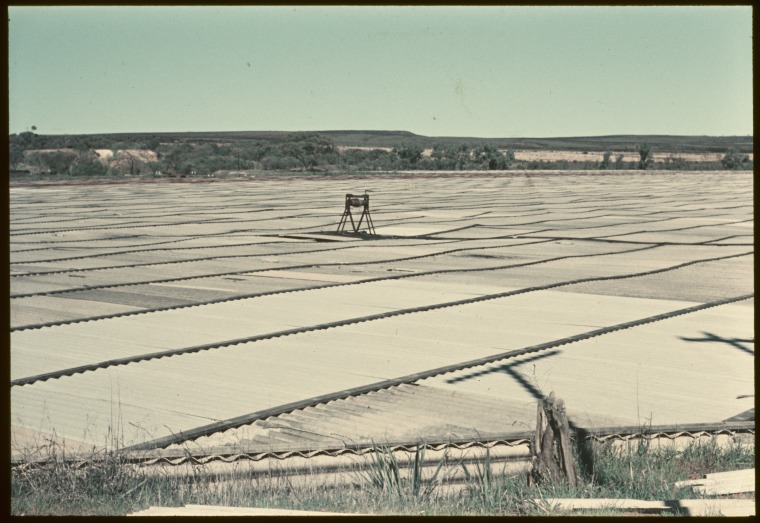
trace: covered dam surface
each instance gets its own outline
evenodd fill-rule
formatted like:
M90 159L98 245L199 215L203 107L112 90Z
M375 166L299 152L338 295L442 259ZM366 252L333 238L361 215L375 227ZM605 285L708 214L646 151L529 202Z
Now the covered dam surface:
M566 402L570 420L578 427L711 424L754 417L753 180L750 172L629 171L600 173L535 173L283 177L207 183L85 184L10 188L11 392L12 454L20 460L54 437L73 451L116 447L141 451L187 449L193 452L261 452L328 448L374 442L450 441L533 430L537 399L552 391ZM347 193L369 195L375 234L336 234Z

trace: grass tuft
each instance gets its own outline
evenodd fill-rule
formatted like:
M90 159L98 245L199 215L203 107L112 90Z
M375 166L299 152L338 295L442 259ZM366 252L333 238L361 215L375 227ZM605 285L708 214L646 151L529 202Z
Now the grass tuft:
M554 515L559 513L539 500L551 498L590 498L683 499L700 497L689 489L675 489L675 482L709 473L753 467L755 459L754 445L736 441L726 446L718 445L714 439L697 439L680 451L671 446L655 447L643 436L621 445L590 443L584 450L593 465L582 469L575 487L562 482L528 487L525 473L507 476L487 450L481 461L473 464L449 459L447 452L438 462L425 463L425 450L421 447L404 457L380 445L362 463L360 459L350 482L327 482L318 476L289 476L275 464L266 474L254 472L242 463L232 465L233 471L215 472L201 466L190 467L187 472L175 475L153 473L130 464L117 451L106 452L93 461L79 464L67 461L64 447L50 442L44 453L48 457L42 462L12 468L11 509L13 515L123 515L154 506L183 506L188 504L280 508L365 514L430 515ZM449 479L458 475L461 481L456 485ZM616 512L612 509L594 515Z

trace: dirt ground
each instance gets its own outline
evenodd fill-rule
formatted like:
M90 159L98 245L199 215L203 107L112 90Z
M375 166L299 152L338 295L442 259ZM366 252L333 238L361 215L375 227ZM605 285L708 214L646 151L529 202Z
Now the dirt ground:
M515 150L515 161L554 161L583 162L587 161L602 162L604 152L563 151L559 150ZM721 161L723 153L654 153L653 155L655 162L663 162L671 158L679 158L691 162L710 162ZM639 162L639 155L634 152L611 151L611 158L613 162L622 153L624 162ZM371 147L359 146L355 147L339 146L338 151L353 150L371 150L375 149L391 151L391 147ZM430 157L433 149L426 149L422 152L424 157ZM753 159L753 154L749 154L750 159Z
M515 159L519 161L573 161L582 162L586 161L601 162L603 158L603 153L597 152L567 151L521 151L515 151ZM709 162L720 161L724 155L720 153L655 153L653 155L655 162L663 162L671 158L679 158L691 162ZM616 160L619 155L623 153L623 161L628 162L639 162L639 155L636 153L616 151L611 151L611 161Z

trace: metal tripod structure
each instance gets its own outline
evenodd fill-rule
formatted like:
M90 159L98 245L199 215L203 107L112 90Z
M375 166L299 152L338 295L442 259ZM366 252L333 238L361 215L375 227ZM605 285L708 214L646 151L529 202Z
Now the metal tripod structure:
M354 233L358 233L366 216L366 224L368 233L372 234L376 234L372 221L369 208L369 194L359 195L346 194L344 212L340 220L338 227L337 232L344 232L346 225L350 219L352 227ZM354 220L351 209L361 207L363 208L360 218L357 224Z

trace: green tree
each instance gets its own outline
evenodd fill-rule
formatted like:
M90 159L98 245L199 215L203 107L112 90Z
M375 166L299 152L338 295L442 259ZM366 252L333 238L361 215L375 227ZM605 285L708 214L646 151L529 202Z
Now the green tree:
M264 158L275 148L270 144L262 142L249 142L241 145L240 152L241 159L258 162Z
M24 160L24 148L20 144L16 143L9 143L9 165L11 169L16 169Z
M663 165L665 169L676 170L683 170L687 169L688 165L685 159L677 154L672 154L665 159L664 165Z
M644 142L637 146L637 151L640 157L639 166L640 169L646 169L651 166L653 160L651 144Z
M71 165L70 171L73 176L92 177L99 176L103 176L107 173L108 169L105 165L96 159L86 156L82 156Z
M495 146L488 144L484 144L472 150L472 160L481 166L484 170L504 170L508 168L510 164L514 159L514 153L510 148L504 153Z
M186 142L177 142L169 145L165 148L162 146L159 155L164 168L160 170L168 173L173 172L181 173L182 172L187 173L192 168L188 166L188 161L193 152L193 146Z
M70 136L65 136L65 143L66 147L74 150L81 154L85 153L91 149L96 148L94 142L90 137L82 135L74 135Z
M34 155L35 162L48 170L50 173L61 174L68 172L71 166L76 160L78 155L73 150L55 150L57 151L46 152L42 152Z
M149 173L158 174L162 172L163 172L164 167L162 163L163 162L157 161L153 162L149 162L147 165L147 169L151 172Z
M146 160L134 149L125 149L127 148L114 151L114 160L117 164L121 164L127 167L130 175L140 174L147 166Z
M434 144L431 154L431 159L433 162L434 168L440 170L452 170L456 168L455 150L442 144Z
M392 152L396 154L401 160L405 160L413 166L422 158L423 148L413 144L405 144L393 148Z
M461 170L465 169L469 162L471 156L470 147L466 144L462 144L457 147L454 153L455 159L455 163L456 169Z
M365 156L367 164L376 170L395 170L398 166L399 159L397 155L391 151L383 149L373 149L365 152Z
M282 147L282 151L289 156L296 159L301 165L303 171L312 170L331 155L335 153L335 145L329 138L315 133L292 133L286 137L286 142Z
M151 135L151 137L147 139L143 142L143 148L150 150L156 151L160 145L160 141L155 135Z
M26 150L32 149L40 147L39 143L40 141L39 137L32 132L26 131L18 134L18 143Z
M609 151L605 151L603 155L603 158L600 164L600 168L603 169L610 169L611 163L611 152Z
M732 148L727 151L721 161L722 166L726 169L733 170L742 168L743 165L748 164L749 160L749 155L742 155Z
M294 168L301 163L292 156L284 156L271 155L264 157L261 163L265 170L284 170Z

